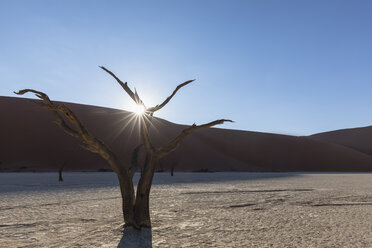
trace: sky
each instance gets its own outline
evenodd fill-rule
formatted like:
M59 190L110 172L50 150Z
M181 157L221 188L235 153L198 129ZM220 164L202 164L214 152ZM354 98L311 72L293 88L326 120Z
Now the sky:
M168 105L158 112L156 116L181 124L200 124L222 118L235 120L219 127L224 128L298 135L305 135L338 129L372 125L372 1L316 0L308 1L264 0L227 1L210 0L132 1L56 0L40 1L0 0L0 96L16 96L11 92L25 88L30 88L47 93L52 100L80 103L129 110L133 110L134 104L112 77L97 66L102 65L113 71L123 81L127 81L131 89L135 87L147 106L159 104L171 93L178 84L190 79L197 79L193 83L181 89Z

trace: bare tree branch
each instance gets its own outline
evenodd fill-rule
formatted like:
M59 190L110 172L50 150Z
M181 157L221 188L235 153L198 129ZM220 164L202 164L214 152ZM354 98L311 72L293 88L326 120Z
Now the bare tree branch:
M31 89L24 89L22 90L21 90L17 92L14 91L14 93L18 95L22 95L28 92L32 92L33 93L39 98L42 100L43 100L47 103L52 105L52 103L49 98L45 93Z
M57 106L53 103L45 93L38 91L30 89L25 89L18 92L13 92L18 95L22 95L28 92L36 93L34 94L39 98L44 101L44 102L33 100L32 102L41 106L49 110L51 110L56 119L56 124L60 126L66 133L76 138L78 138L79 137L78 132L73 129L66 123L62 117L58 112Z
M166 145L163 146L158 148L159 157L162 157L175 150L184 139L185 137L195 131L200 129L207 128L217 125L222 124L225 122L234 122L231 120L224 119L220 119L205 124L199 125L194 124L191 126L185 129L174 139Z
M145 110L152 113L154 113L156 111L160 110L162 108L170 101L180 88L181 88L194 81L196 80L189 80L177 86L175 90L173 92L162 104L158 105L157 105L154 107L152 107Z
M147 108L142 100L139 96L136 90L133 92L129 87L126 81L124 84L115 74L103 66L100 66L101 70L102 69L112 76L122 87L132 99L136 104L143 106L146 110L146 112L149 112L149 115L153 116L153 113L159 110L165 106L173 97L177 92L179 89L196 80L189 80L177 86L175 90L173 92L164 102L159 105L157 105L154 107Z
M140 98L136 90L135 91L135 92L132 91L127 84L127 82L123 83L114 73L107 69L103 66L98 66L102 69L111 75L122 87L126 92L132 99L137 105L141 105L142 106L146 109L146 107L144 103Z
M82 147L94 153L98 154L107 161L108 161L113 170L118 173L126 173L126 170L122 170L122 168L119 168L119 164L114 154L104 143L93 136L89 133L77 117L67 106L54 104L45 93L38 91L30 89L25 89L13 93L20 95L30 92L35 93L36 96L44 101L43 103L37 103L53 112L57 120L57 124L62 127L65 132L74 137L79 139L83 142ZM63 114L75 129L73 129L65 122L60 113Z

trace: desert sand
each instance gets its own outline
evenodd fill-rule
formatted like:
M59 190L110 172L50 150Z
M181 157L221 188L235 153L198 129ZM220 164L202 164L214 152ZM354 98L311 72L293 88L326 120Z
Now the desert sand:
M318 135L304 137L216 128L201 130L188 136L178 149L160 162L159 170L169 170L172 166L177 171L195 171L199 170L222 171L372 171L371 143L372 137L372 128L363 128L363 135L358 135L360 129L351 130L347 139L330 139L325 135ZM65 170L72 170L79 171L84 170L93 171L110 169L104 160L80 147L78 141L64 133L58 126L53 123L54 117L50 112L24 98L6 97L0 97L0 115L5 116L0 123L0 171L56 171L61 165L65 164ZM129 166L131 152L140 142L139 132L135 121L129 121L133 116L130 112L119 110L78 104L66 103L79 117L90 132L103 141L117 154L124 166ZM150 132L155 144L165 144L180 133L186 126L176 124L156 118ZM342 131L336 131L336 136Z
M128 228L123 235L120 191L114 173L64 173L64 183L57 182L58 173L0 173L0 247L7 247L244 247L372 247L372 174L350 173L187 173L176 173L173 178L167 173L156 173L151 194L151 211L153 228L140 234Z
M372 155L372 126L366 126L368 127L355 128L351 128L321 133L316 134L309 136L311 138L315 140L325 142L338 144L360 151L369 155Z

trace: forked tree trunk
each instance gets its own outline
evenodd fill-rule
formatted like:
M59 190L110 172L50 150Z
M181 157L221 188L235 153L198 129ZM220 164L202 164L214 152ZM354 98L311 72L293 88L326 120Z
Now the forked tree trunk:
M153 176L155 171L157 160L156 156L150 156L150 158L147 158L143 169L142 170L140 179L138 183L136 195L134 190L132 178L131 177L129 182L126 177L118 173L118 177L121 191L122 199L123 205L122 203L124 222L124 226L132 226L136 228L147 227L151 227L150 211L149 204L149 199Z

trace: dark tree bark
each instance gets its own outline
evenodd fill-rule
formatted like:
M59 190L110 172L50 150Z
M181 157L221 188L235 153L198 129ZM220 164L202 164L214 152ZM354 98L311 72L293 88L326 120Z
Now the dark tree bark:
M136 91L134 92L113 73L104 67L100 67L112 76L135 102L135 103L144 107L145 111L143 115L138 116L140 119L141 133L143 144L135 148L132 154L132 162L129 168L125 167L124 164L117 160L116 155L101 141L89 133L84 126L72 111L64 105L58 105L52 102L45 93L31 89L25 89L14 93L22 95L30 91L43 101L36 103L50 110L54 115L56 119L56 123L68 134L78 139L82 142L82 147L101 156L110 166L117 175L119 182L122 199L122 208L125 226L132 226L138 229L142 227L151 227L150 208L150 192L154 173L158 164L160 159L176 149L184 139L188 135L197 130L204 128L208 128L226 122L233 122L230 120L222 119L201 125L193 125L185 129L175 138L169 143L159 147L154 147L151 142L148 129L152 124L153 114L165 106L177 92L181 88L195 80L190 80L178 85L171 95L162 103L153 107L147 108ZM135 171L140 167L138 164L138 154L139 150L144 145L146 156L144 164L141 168L141 175L137 187L137 192L134 191L133 178ZM69 124L65 123L66 118Z

